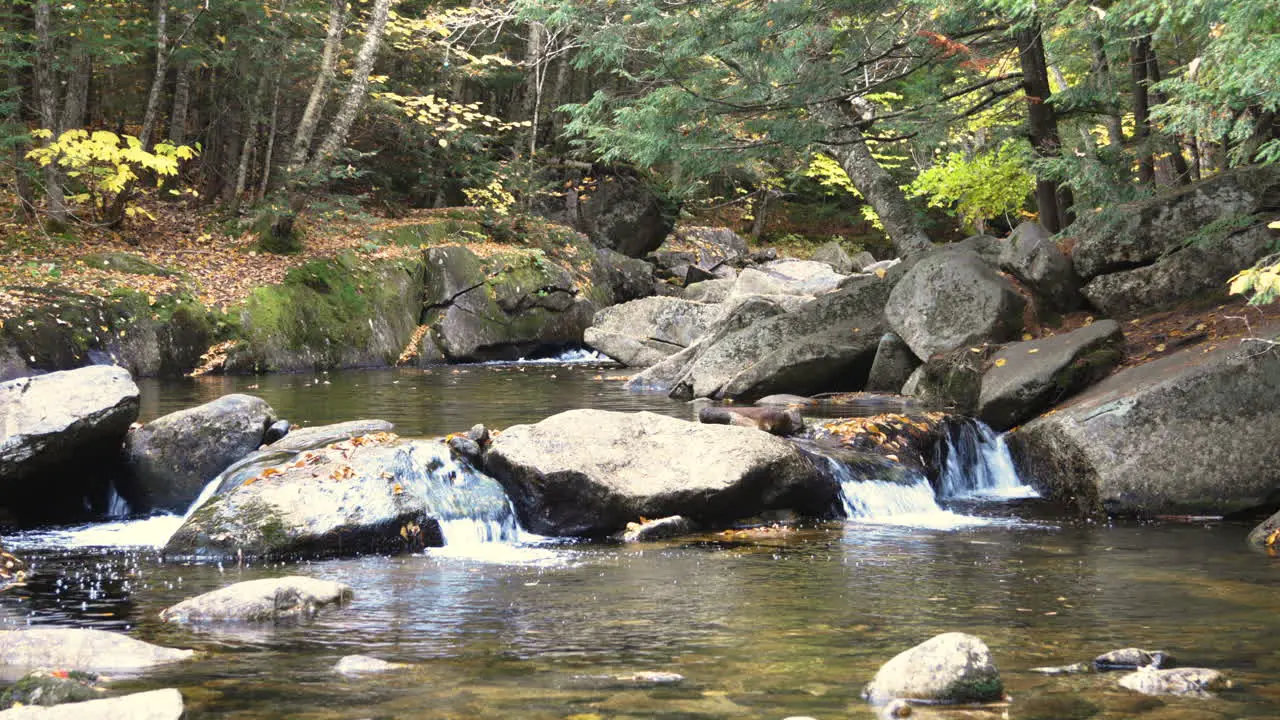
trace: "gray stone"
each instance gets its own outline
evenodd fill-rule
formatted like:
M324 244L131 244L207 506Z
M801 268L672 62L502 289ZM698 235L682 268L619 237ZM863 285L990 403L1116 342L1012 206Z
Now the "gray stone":
M0 719L7 720L178 720L184 716L184 706L181 693L176 689L165 689L131 694L123 696L56 705L51 707L28 707L13 708L0 712Z
M1213 697L1212 692L1232 686L1226 677L1218 671L1204 668L1155 669L1150 666L1139 671L1122 676L1117 681L1122 687L1148 695L1167 695L1204 698Z
M686 518L676 515L638 523L629 523L621 537L622 541L627 543L655 541L686 534L691 531L692 525Z
M205 404L160 417L130 432L125 442L125 450L131 470L131 478L119 488L121 493L136 510L161 510L183 513L200 493L206 483L233 463L253 452L262 444L266 430L276 419L274 410L260 397L232 393Z
M1228 514L1274 504L1280 479L1280 395L1280 353L1254 345L1230 345L1208 352L1202 347L1187 348L1164 358L1114 374L1056 411L1028 423L1007 436L1020 474L1047 497L1073 506L1086 515Z
M1253 529L1248 536L1248 541L1250 545L1263 548L1276 548L1280 543L1280 522L1280 511L1269 517Z
M395 426L388 421L376 419L350 421L319 426L293 428L287 436L267 446L268 451L297 451L306 450L363 435L393 431Z
M650 296L655 292L654 268L651 264L640 259L630 257L606 248L596 248L596 261L593 274L597 284L607 288L609 292L609 302L616 304Z
M885 308L889 324L919 358L927 360L934 355L962 348L1006 341L1016 336L1022 327L1022 315L1025 302L1008 281L997 273L973 251L965 248L943 248L922 257L893 289Z
M700 423L730 425L753 428L779 436L787 436L796 434L804 430L804 420L797 410L763 406L757 407L714 406L702 408L697 415Z
M351 676L380 673L408 667L405 663L394 663L368 656L360 655L349 655L341 658L334 666L334 672L344 675Z
M1070 332L1031 341L1011 343L996 353L982 378L978 407L979 417L994 429L1003 431L1032 418L1106 376L1123 358L1123 336L1119 324L1112 320L1102 320Z
M903 386L900 394L915 398L923 406L936 409L949 409L956 413L969 415L976 414L980 396L983 373L988 357L995 348L983 347L976 354L967 348L936 356L916 368Z
M599 247L609 248L628 256L639 258L658 248L674 228L676 206L662 197L645 180L629 175L612 175L600 178L594 191L577 205L579 222L574 225L590 237L591 241Z
M735 284L735 279L715 279L694 283L686 286L682 292L681 297L690 301L706 303L719 303L727 299Z
M457 462L443 443L424 440L402 440L393 435L368 435L300 453L279 453L247 470L258 474L227 483L227 488L194 510L166 544L165 554L213 557L257 557L280 558L353 556L368 553L391 554L417 551L445 543L441 522L469 517L490 524L508 538L517 531L508 500L496 482Z
M902 339L894 333L886 333L880 338L864 390L876 392L899 392L915 370L921 363Z
M5 674L24 674L32 670L49 667L88 672L135 672L161 665L188 659L194 656L194 651L160 647L117 633L87 629L37 627L21 630L0 631L0 670Z
M1090 664L1082 663L1073 663L1073 664L1062 666L1052 666L1036 667L1030 668L1030 672L1051 676L1062 675L1082 674L1092 672L1093 668Z
M886 272L903 262L898 258L884 260L870 263L862 268L862 272L875 274L879 271L884 271Z
M714 528L773 509L791 509L805 515L823 517L833 512L839 491L792 443L755 430L737 427L699 424L650 413L623 413L585 409L560 413L536 424L513 426L495 438L485 456L485 470L503 484L516 507L522 526L535 533L557 536L606 537L625 530L627 523L642 517L681 515L701 526Z
M1003 685L997 668L985 643L973 635L954 632L939 635L896 656L880 668L873 680L863 691L864 697L876 704L883 704L895 699L915 700L943 704L955 704L998 701L1003 697Z
M0 496L5 507L22 521L71 521L84 514L84 504L99 505L106 494L107 480L93 471L116 462L119 446L139 410L139 391L127 371L115 366L94 366L18 379L0 383ZM56 493L49 481L57 477Z
M1022 282L1050 309L1059 312L1067 312L1077 309L1081 303L1080 283L1070 259L1062 252L1049 233L1038 222L1027 221L1018 225L1004 242L999 259L999 266Z
M668 297L652 297L633 301L598 311L591 327L585 329L584 340L588 345L628 367L649 367L690 345L724 314L725 307Z
M1098 656L1092 662L1093 668L1098 671L1127 670L1135 670L1147 667L1168 669L1175 666L1176 662L1172 655L1164 651L1150 651L1133 647L1113 650Z
M615 680L629 684L653 686L662 685L672 685L682 683L686 678L682 675L674 672L656 671L643 671L630 674L615 676Z
M292 423L287 420L277 420L267 427L262 440L263 444L268 445L279 441L285 437L289 433L292 428Z
M102 697L103 693L99 675L77 671L39 670L26 675L4 691L0 699L0 708L9 708L16 705L29 706L47 706L91 700Z
M870 253L866 251L860 251L852 256L852 272L870 272L869 268L877 263L875 257Z
M240 582L185 600L162 611L159 616L166 622L189 623L216 622L273 622L290 621L312 616L323 606L344 604L353 597L352 587L341 583L300 576L288 576Z
M674 239L683 247L689 248L694 252L696 265L708 270L722 263L735 261L748 255L749 249L746 240L728 228L722 227L682 227L675 230Z
M848 274L861 268L854 268L854 261L838 240L832 240L813 251L809 259L813 261L826 263L836 272L842 274Z

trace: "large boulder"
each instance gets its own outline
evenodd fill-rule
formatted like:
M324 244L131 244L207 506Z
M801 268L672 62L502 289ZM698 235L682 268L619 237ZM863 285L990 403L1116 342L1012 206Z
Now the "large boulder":
M890 331L880 338L865 387L867 391L896 393L900 391L920 363L903 340Z
M979 401L983 374L988 366L988 359L996 348L985 345L976 352L971 349L962 349L934 357L915 368L901 389L901 394L915 398L924 406L939 409L946 408L960 414L976 414Z
M673 229L677 207L642 179L626 174L604 176L596 182L594 190L578 202L576 228L585 233L597 246L611 249L631 257L641 257L659 247Z
M232 483L194 510L164 547L167 554L219 557L248 556L278 558L351 556L360 554L413 552L448 541L443 526L452 520L473 519L495 529L496 534L513 535L517 531L508 501L496 482L454 461L444 443L421 440L403 440L386 433L357 437L293 455L284 455L278 464L259 469L258 474Z
M1000 701L1003 697L1003 684L988 647L980 638L968 634L952 632L939 635L899 654L883 665L863 692L864 697L876 704L884 704L896 699L914 700L934 704L957 704Z
M192 623L213 622L289 622L314 615L322 606L346 604L354 595L350 586L334 581L316 579L303 576L287 576L240 582L185 600L162 611L159 615L164 622Z
M123 696L69 703L47 707L28 706L11 708L0 713L1 720L178 720L184 716L184 705L181 693L176 689L163 689L136 693Z
M1068 312L1077 309L1081 303L1080 284L1071 261L1052 239L1052 235L1037 222L1028 221L1018 225L1005 241L999 259L999 265L1029 288L1049 309L1059 312Z
M726 311L722 306L695 302L671 297L650 297L603 309L596 313L593 323L584 333L584 341L591 347L629 367L648 367L689 346L709 328Z
M694 256L693 266L707 270L713 270L725 263L736 262L745 258L750 253L746 240L728 228L720 227L682 227L677 229L667 244L673 248L691 252Z
M1019 473L1045 496L1072 505L1087 516L1103 513L1149 516L1163 514L1226 514L1273 504L1280 496L1280 443L1274 442L1280 431L1280 355L1272 350L1233 343L1213 351L1193 346L1153 362L1116 373L1052 413L1029 422L1008 436Z
M1112 320L1102 320L1073 331L1037 340L1008 344L992 357L990 367L982 377L978 408L979 417L996 430L1003 431L1034 417L1060 401L1105 377L1123 358L1123 336L1119 324Z
M0 384L0 504L21 522L72 521L85 516L85 507L105 511L109 480L101 470L116 463L120 445L139 411L139 390L126 370L113 366L93 366L14 380Z
M845 274L861 270L861 266L855 268L854 261L838 240L832 240L814 250L809 259L816 262L821 262L830 266L836 273Z
M747 268L738 276L732 295L801 295L812 296L831 291L849 276L836 272L828 263L793 259L774 260L754 268Z
M837 485L825 476L790 442L753 429L695 423L650 413L623 413L584 409L558 414L536 424L512 426L495 438L484 457L484 468L504 485L515 504L522 526L536 533L557 536L606 537L625 530L629 521L680 514L699 526L716 528L770 509L790 509L807 516L828 517L839 505Z
M1005 341L1016 337L1021 328L1025 302L1008 280L1001 276L975 251L967 247L939 249L920 259L893 289L885 309L889 324L919 358L924 359L961 348Z
M241 394L230 394L208 403L160 417L130 432L124 445L131 472L127 481L121 484L119 491L136 511L163 510L183 513L197 497L207 482L230 465L256 450L263 442L265 430L277 419L274 411L262 398Z
M607 248L597 248L593 275L597 285L601 285L609 290L609 303L617 304L653 295L655 291L654 269L651 264L639 259L627 256Z
M195 655L194 651L157 646L117 633L88 629L35 627L19 630L0 631L0 673L7 675L15 673L22 674L38 668L54 668L90 672L136 672L165 664L189 659Z

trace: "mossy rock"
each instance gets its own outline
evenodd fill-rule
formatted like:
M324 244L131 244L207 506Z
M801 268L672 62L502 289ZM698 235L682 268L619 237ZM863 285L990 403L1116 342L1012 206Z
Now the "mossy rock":
M30 706L48 706L92 700L102 697L102 690L99 686L99 677L93 674L79 671L47 671L41 670L26 675L0 695L0 709L12 708L17 705Z
M83 256L80 260L86 265L92 268L117 271L130 274L169 277L177 275L175 271L152 262L135 254L124 252L102 252Z
M276 254L295 254L303 250L301 229L298 225L296 213L288 211L269 210L260 214L253 224L251 231L258 239L258 248L264 252Z

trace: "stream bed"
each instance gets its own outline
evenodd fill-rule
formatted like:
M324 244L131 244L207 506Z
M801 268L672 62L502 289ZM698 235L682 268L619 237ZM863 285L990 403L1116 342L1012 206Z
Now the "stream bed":
M51 624L125 631L147 641L205 651L201 658L116 682L117 690L181 689L191 718L701 718L874 718L858 692L885 660L939 632L976 633L990 645L1014 702L985 716L1030 719L1133 718L1195 720L1280 717L1280 564L1245 547L1246 526L1226 523L1124 525L1076 524L1052 518L1035 499L945 501L944 506L758 535L719 533L635 546L529 540L521 543L457 542L422 555L243 566L166 560L146 544L161 542L175 521L161 518L8 536L3 542L32 566L28 584L0 595L0 622L8 626ZM662 396L626 393L606 366L544 364L142 382L144 420L234 391L258 393L295 424L310 425L366 417L390 419L402 435L438 436L481 422L499 428L577 407L657 411L690 418L690 407ZM242 580L290 574L338 580L354 586L355 601L294 626L200 629L160 624L158 611L185 598ZM1043 677L1030 668L1086 661L1109 649L1133 645L1170 651L1182 664L1222 669L1236 685L1212 699L1149 698L1117 687L1114 674ZM412 665L383 675L348 678L332 672L339 657L359 653ZM647 672L680 673L684 682L658 686L633 676Z

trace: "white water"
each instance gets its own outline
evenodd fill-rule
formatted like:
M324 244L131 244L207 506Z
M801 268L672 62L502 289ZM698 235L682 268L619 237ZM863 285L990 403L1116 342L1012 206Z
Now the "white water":
M131 548L161 548L183 522L183 517L176 515L159 515L141 519L116 521L65 528L25 532L3 538L5 546L13 548L41 548L56 547L70 549L96 547Z
M949 424L941 451L939 491L944 499L974 498L979 499L1013 499L1038 497L1038 493L1018 477L1004 437L995 433L990 427L978 420L961 420Z
M488 361L479 364L486 365L511 365L516 364L537 365L613 363L612 359L596 351L584 348L567 350L558 355L552 357L529 359L523 358L513 361Z

